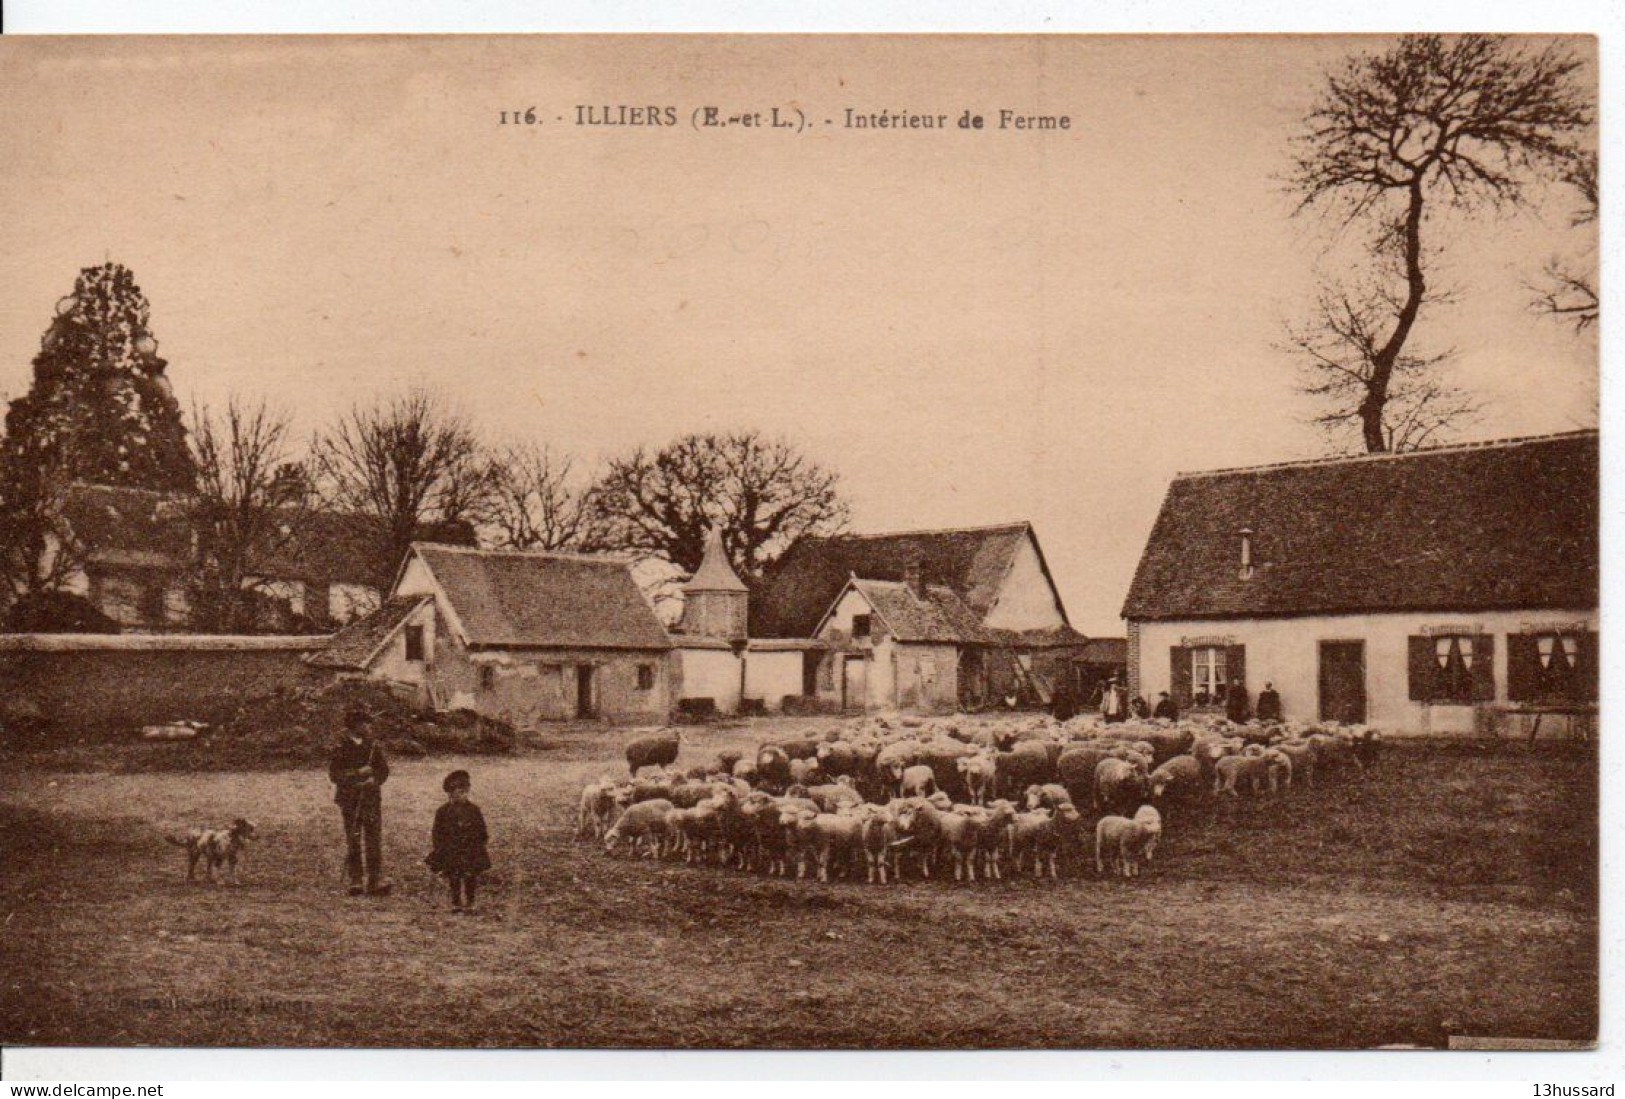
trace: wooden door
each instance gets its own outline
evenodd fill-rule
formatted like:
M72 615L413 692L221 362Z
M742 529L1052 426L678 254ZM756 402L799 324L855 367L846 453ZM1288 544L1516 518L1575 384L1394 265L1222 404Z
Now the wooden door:
M578 665L576 669L577 679L576 718L585 719L596 717L597 712L595 693L595 668L591 665Z
M1321 720L1361 725L1366 719L1365 646L1364 641L1321 641L1319 648L1319 716Z
M844 710L862 710L867 708L867 660L862 657L847 657L843 660L842 673L842 705Z

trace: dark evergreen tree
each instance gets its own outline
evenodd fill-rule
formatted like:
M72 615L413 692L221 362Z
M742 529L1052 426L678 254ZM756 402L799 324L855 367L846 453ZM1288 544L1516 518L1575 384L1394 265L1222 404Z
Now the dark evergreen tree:
M52 469L72 480L167 491L186 491L194 487L195 473L180 412L149 327L149 304L127 267L110 263L82 270L71 295L62 299L33 363L34 377L29 393L12 402L6 418L6 479L33 480L41 470Z

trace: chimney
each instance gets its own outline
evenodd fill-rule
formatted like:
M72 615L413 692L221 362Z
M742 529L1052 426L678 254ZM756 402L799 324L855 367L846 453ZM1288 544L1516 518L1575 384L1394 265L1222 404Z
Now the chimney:
M1239 531L1240 541L1240 579L1250 579L1253 574L1253 538L1254 532L1251 528L1243 526Z
M904 570L904 583L922 602L926 597L926 589L923 577L923 569L920 555L916 553L909 556L905 563Z

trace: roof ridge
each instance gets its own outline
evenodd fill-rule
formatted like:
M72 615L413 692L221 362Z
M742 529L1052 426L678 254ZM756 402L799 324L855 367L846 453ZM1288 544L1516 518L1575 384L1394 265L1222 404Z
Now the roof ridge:
M625 567L637 563L633 557L611 554L601 554L556 550L526 550L491 548L432 542L415 541L411 544L413 549L423 548L469 555L492 557L515 557L572 561Z
M1018 520L1001 523L958 527L936 528L928 528L872 533L856 533L846 532L830 535L814 535L806 537L805 541L871 540L934 534L946 534L977 533L998 530L1008 530L1029 529L1033 526L1030 520Z
M1589 428L1530 436L1517 436L1436 446L1396 452L1392 451L1294 460L1215 469L1176 472L1174 479L1187 479L1283 469L1397 460L1485 449L1508 448L1567 439L1599 436L1599 428Z

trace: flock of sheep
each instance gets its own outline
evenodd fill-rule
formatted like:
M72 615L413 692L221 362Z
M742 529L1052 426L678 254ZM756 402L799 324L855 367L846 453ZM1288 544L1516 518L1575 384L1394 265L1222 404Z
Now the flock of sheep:
M1134 877L1153 856L1162 832L1161 804L1198 797L1278 794L1298 781L1312 787L1316 771L1366 767L1380 746L1380 734L1361 727L1232 724L1222 719L1101 724L1091 716L1060 723L1048 717L983 719L962 716L944 719L867 717L832 729L824 735L762 744L753 756L726 750L705 766L674 770L683 735L676 729L636 739L625 748L630 780L601 779L581 791L577 835L601 840L608 852L680 859L796 877L864 874L871 883L952 873L955 881L1000 880L1009 871L1059 878L1061 864L1087 865L1091 838L1095 873Z

